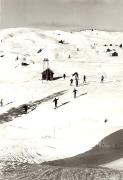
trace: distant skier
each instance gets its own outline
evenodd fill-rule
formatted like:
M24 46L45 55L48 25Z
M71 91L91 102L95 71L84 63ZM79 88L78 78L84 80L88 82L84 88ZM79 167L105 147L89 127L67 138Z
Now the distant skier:
M65 79L66 78L66 74L63 74L63 78Z
M55 109L59 106L57 106L59 98L55 98L53 101L55 104Z
M1 99L0 104L2 108L3 105L3 99Z
M105 82L104 81L104 76L102 74L101 79L101 83Z
M19 60L19 57L17 55L16 60Z
M75 77L75 79L78 78L79 80L79 73L77 72L76 72L71 75Z
M73 94L74 92L74 98L76 98L76 94L78 90L77 91L74 87Z
M23 108L24 110L26 114L28 110L28 106L25 104L24 106L23 104Z
M121 48L123 47L122 43L118 46Z
M73 79L70 79L70 86L74 85L73 84Z
M69 54L68 58L70 59L71 57Z
M104 122L107 123L108 121L109 120L105 119Z
M83 83L86 83L86 76L84 74L83 79Z
M76 77L75 81L76 83L76 87L78 87L78 79Z

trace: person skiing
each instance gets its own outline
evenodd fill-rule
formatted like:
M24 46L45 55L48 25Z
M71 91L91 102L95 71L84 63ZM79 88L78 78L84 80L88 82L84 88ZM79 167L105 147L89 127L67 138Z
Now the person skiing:
M101 79L101 83L105 82L104 81L104 76L102 74Z
M104 122L107 123L108 121L108 119L105 119Z
M83 79L83 83L86 83L86 76L84 74Z
M77 71L75 74L75 79L79 79L79 73Z
M63 78L65 79L66 78L66 74L63 74Z
M70 85L71 87L73 83L73 79L70 79Z
M0 104L2 108L3 105L3 99L1 99Z
M19 57L17 55L16 60L19 60Z
M57 105L59 98L55 98L53 101L55 104L55 110L58 106Z
M77 78L75 79L76 83L76 87L78 87L78 79Z
M23 104L23 108L24 110L26 114L28 110L28 106L25 104L24 106Z
M74 98L76 98L76 94L78 90L77 91L74 87L73 94L74 92Z
M71 57L69 54L68 58L70 59Z

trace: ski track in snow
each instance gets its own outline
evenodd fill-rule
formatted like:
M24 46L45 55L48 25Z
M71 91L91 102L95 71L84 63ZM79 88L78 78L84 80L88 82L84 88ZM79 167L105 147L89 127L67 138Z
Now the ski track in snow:
M1 124L7 122L11 121L11 120L21 116L24 114L25 114L25 112L23 108L23 105L19 106L20 107L10 109L9 111L0 115L0 122ZM37 106L44 102L46 102L58 96L59 96L63 95L66 91L66 90L64 91L58 92L48 96L40 100L38 100L29 104L25 104L28 106L28 112L26 113L30 113L31 111L35 110Z

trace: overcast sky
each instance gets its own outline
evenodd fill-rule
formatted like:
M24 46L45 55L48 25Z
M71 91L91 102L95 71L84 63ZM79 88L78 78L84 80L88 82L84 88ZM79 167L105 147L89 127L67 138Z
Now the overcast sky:
M1 26L3 27L7 26L11 27L16 26L33 25L50 25L69 26L73 26L90 27L102 29L112 30L123 30L123 0L1 0Z

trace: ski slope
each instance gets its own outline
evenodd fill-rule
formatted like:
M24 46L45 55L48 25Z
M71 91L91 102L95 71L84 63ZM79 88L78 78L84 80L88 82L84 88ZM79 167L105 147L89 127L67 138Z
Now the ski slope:
M69 157L85 152L93 147L106 136L122 128L123 104L122 98L123 86L123 48L118 47L123 41L123 33L119 32L114 32L92 31L90 30L77 32L49 31L37 29L18 28L16 29L8 29L0 31L0 73L0 96L3 100L4 106L0 108L0 114L8 112L11 108L15 107L17 108L25 103L32 104L37 101L43 99L42 103L35 105L35 109L27 114L21 114L20 117L13 118L11 113L10 116L12 121L8 122L4 118L4 123L0 124L0 160L5 161L14 161L36 163ZM44 58L48 58L50 67L54 72L56 77L62 76L65 73L68 77L64 80L63 78L53 81L41 81L41 74L43 70L43 62ZM70 84L70 80L74 72L79 72L79 85L76 99L73 98L73 90L75 86L75 81L72 87ZM58 103L58 109L54 109L53 98L54 93L58 93L59 100ZM115 49L118 53L118 57L112 57L111 54ZM105 79L103 84L100 83L100 79L101 75L104 75ZM87 83L83 84L83 77L84 73L87 77ZM26 67L21 65L22 61L30 64ZM107 53L106 51L108 47L113 51ZM107 123L103 123L105 119L109 119ZM60 40L64 40L63 44L59 43ZM39 53L37 52L41 49L43 50ZM65 93L60 94L61 90ZM80 51L76 51L78 47ZM71 58L68 57L70 53ZM48 97L46 101L44 100Z

